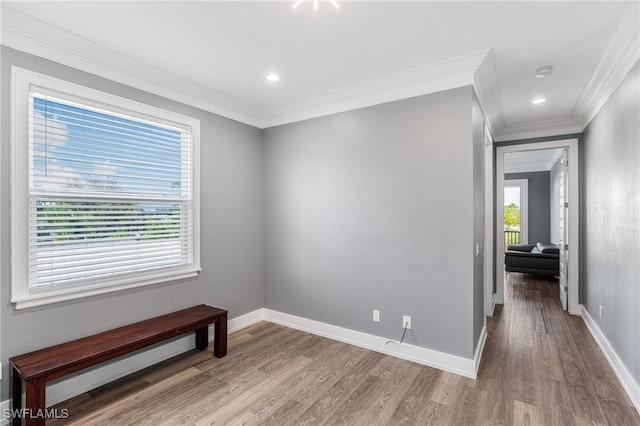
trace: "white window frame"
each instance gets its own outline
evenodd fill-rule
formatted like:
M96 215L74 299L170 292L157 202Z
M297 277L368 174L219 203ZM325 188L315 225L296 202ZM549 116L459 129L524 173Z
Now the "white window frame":
M520 244L528 244L528 179L511 179L509 180L504 180L504 188L509 187L519 187L520 189ZM502 216L504 217L504 208L503 206Z
M11 103L11 239L11 302L15 304L15 309L22 309L81 298L197 276L200 270L200 169L199 165L200 123L197 119L161 109L14 66L12 70ZM84 105L104 108L105 104L112 107L114 112L123 113L136 117L173 123L190 129L192 140L191 162L192 184L191 204L192 214L192 263L177 270L166 271L161 269L148 273L143 279L124 275L106 283L72 286L53 286L44 290L30 287L29 260L29 169L29 104L30 90L32 86L43 87L63 94L71 99L80 99Z

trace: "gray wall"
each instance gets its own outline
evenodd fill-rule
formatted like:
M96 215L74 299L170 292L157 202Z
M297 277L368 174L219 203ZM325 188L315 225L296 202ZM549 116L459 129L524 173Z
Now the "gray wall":
M585 130L582 153L583 157L584 188L583 197L583 228L582 251L583 257L582 302L636 381L640 383L640 282L640 107L639 66L637 63L623 83L614 93ZM599 306L604 306L604 318L599 318Z
M413 316L413 330L405 337L408 343L468 358L473 358L474 340L474 194L474 171L472 133L472 88L467 87L268 129L264 131L265 155L265 307L271 309L391 339L399 339L402 333L402 315ZM372 309L381 310L381 323L372 322Z
M559 208L555 208L559 203L561 176L561 164L559 159L549 172L550 188L550 195L549 202L553 209L550 216L550 243L559 244L560 240L560 221Z
M505 174L505 180L516 179L528 179L528 242L531 244L538 242L548 242L550 239L550 175L549 171L544 171L540 172L516 173Z
M473 169L473 236L474 240L473 255L473 332L474 351L479 341L482 329L485 324L484 293L485 295L484 282L484 204L485 196L484 191L485 169L484 116L475 93L473 93L472 116ZM475 251L475 245L478 245L478 255Z
M200 303L206 303L228 309L231 318L261 308L263 304L263 200L262 183L263 153L260 130L255 128L51 62L3 47L1 53L1 148L0 218L2 240L1 255L1 320L2 350L1 359L4 366L2 385L2 401L8 399L8 357L77 338ZM202 182L201 203L201 240L202 274L196 279L158 285L26 310L15 311L9 301L10 297L9 134L10 68L15 65L124 97L201 119L201 178Z

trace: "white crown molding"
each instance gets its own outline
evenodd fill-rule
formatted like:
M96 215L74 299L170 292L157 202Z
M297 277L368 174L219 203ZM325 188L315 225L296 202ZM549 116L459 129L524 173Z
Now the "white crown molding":
M556 150L554 155L553 156L549 161L546 166L547 170L549 170L549 172L560 158L561 158L563 150L561 149L557 149L559 150Z
M476 71L490 50L482 51L394 74L346 87L289 103L270 107L264 110L264 127L266 128L338 113L442 91L473 84Z
M489 50L482 51L376 79L285 104L277 105L261 110L245 105L210 88L144 63L20 12L2 4L2 22L1 43L6 46L123 84L259 128L265 128L418 96L473 84L475 72L482 63Z
M640 59L639 30L638 17L640 13L640 3L628 1L612 33L600 58L591 79L585 87L578 100L571 116L584 130L606 102L610 96L622 82L630 70Z
M243 104L210 88L141 62L8 7L2 4L2 22L1 43L5 46L47 59L120 83L161 96L228 118L260 128L266 128L460 87L473 85L489 128L496 142L582 132L640 57L638 25L639 2L628 2L608 42L591 79L583 91L571 115L572 119L553 120L549 122L528 123L504 127L502 108L492 54L490 49L391 75L307 98L261 110Z
M581 132L624 78L633 65L640 59L637 22L638 2L628 2L591 79L572 112L572 119L504 126L503 113L493 57L490 49L372 80L285 104L277 105L261 110L243 104L210 88L149 65L29 16L2 4L2 45L47 59L117 82L259 128L266 128L413 97L469 85L473 85L488 126L496 142Z
M567 117L562 119L558 119L505 126L499 134L495 137L494 141L497 142L535 138L542 137L564 135L578 133L582 132L583 128L572 120Z
M2 45L31 54L154 94L164 97L228 118L258 127L262 125L259 111L242 104L212 89L152 66L130 57L119 53L6 6L1 5L2 21L1 41Z
M492 51L488 51L483 61L475 74L473 84L477 98L485 117L485 121L489 130L492 135L497 135L503 129L504 125L503 117L504 116L496 70Z

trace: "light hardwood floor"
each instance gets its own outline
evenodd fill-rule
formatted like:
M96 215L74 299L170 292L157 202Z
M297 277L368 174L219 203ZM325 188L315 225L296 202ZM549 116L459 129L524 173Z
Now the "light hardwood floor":
M494 318L488 318L488 336L477 381L266 322L256 324L229 335L229 354L223 359L213 358L209 351L189 353L62 403L53 408L68 408L71 417L65 421L52 421L47 424L108 425L240 424L291 425L315 424L344 425L405 424L416 425L640 425L640 418L580 318L571 316L561 310L557 295L557 282L511 272L508 276L505 306L497 306Z

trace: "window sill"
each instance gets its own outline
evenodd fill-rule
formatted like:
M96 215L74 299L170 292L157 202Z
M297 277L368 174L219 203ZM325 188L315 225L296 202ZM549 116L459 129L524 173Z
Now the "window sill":
M15 303L15 309L19 310L84 298L130 289L189 278L198 276L200 269L194 269L192 270L182 271L169 274L164 274L143 279L132 280L115 284L104 284L90 288L84 287L85 288L62 289L55 291L50 291L11 298L11 303Z

